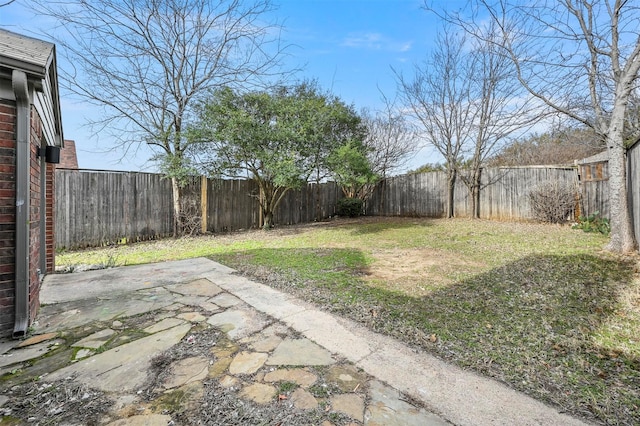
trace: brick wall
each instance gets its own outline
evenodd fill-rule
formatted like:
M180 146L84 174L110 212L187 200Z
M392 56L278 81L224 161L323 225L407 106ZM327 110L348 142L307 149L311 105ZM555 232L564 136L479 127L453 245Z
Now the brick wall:
M46 221L46 272L51 273L55 272L55 201L55 173L56 165L52 163L46 163L46 208L45 206Z
M0 336L7 336L12 334L15 319L14 314L15 277L15 174L16 104L12 101L0 100L0 107Z
M29 218L30 216L29 235L29 306L30 322L34 319L39 307L39 295L41 284L40 276L46 272L40 270L41 264L40 259L41 240L40 230L42 215L44 208L41 204L41 186L41 160L38 154L39 148L41 147L43 134L42 129L42 123L39 115L33 106L31 110L30 153L30 183L29 187L30 205Z
M0 100L0 337L10 336L13 330L15 319L15 273L16 189L15 183L16 173L16 105L14 101ZM54 238L53 233L54 225L53 207L55 166L49 163L44 171L47 175L46 187L41 189L41 162L38 153L43 135L41 120L36 110L32 106L31 115L30 144L30 166L29 257L29 306L30 320L33 321L39 307L39 295L41 284L41 273L54 271ZM40 271L40 244L46 244L46 271ZM46 242L40 242L40 225L46 211ZM41 191L46 191L47 205L41 206Z

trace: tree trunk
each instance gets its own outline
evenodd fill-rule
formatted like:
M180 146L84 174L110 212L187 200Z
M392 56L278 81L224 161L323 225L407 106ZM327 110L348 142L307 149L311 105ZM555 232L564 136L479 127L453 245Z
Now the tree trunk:
M451 170L447 172L448 177L447 188L447 205L446 218L450 218L454 217L454 196L456 177L456 170Z
M474 219L480 219L480 199L481 177L482 169L478 169L476 173L474 173L471 189L471 217Z
M264 216L263 223L264 221L263 228L264 230L271 229L273 226L273 212L269 210L270 211L264 211Z
M316 221L320 222L322 219L321 196L320 198L320 183L317 179L316 182L315 186L316 204Z
M172 176L171 180L172 188L173 203L174 223L173 236L177 237L182 235L183 228L182 223L181 194L181 190L178 182L176 178Z
M607 250L620 253L632 252L635 248L636 244L628 206L627 191L626 166L626 150L623 143L623 127L624 107L621 113L618 108L614 108L607 137L607 141L609 156L609 171L610 213L611 231L609 244L606 247Z

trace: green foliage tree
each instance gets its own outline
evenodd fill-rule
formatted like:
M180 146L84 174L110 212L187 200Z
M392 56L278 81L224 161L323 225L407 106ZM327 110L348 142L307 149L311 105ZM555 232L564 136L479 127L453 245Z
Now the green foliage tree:
M372 170L372 166L367 156L366 148L362 144L357 141L350 141L346 144L341 146L328 157L328 165L336 182L342 189L345 196L349 198L356 198L361 200L365 200L372 186L379 178L377 174Z
M201 142L203 148L199 162L210 174L229 177L248 177L256 181L260 190L258 197L262 211L263 228L272 228L275 209L289 190L298 188L309 180L311 175L328 174L328 159L332 152L351 141L360 137L362 131L359 118L352 108L344 104L339 98L322 92L315 83L304 82L290 87L279 86L269 91L240 93L228 88L218 90L201 106L196 123L189 132L191 140Z

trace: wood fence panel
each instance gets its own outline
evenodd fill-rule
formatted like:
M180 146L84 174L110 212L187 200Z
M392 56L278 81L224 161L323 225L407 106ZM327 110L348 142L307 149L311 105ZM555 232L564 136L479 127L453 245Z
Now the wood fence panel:
M599 162L579 165L581 173L580 180L581 210L580 214L583 216L588 216L592 214L597 214L602 217L610 218L609 201L608 162ZM628 154L628 176L634 173L632 170L638 171L637 167L632 167L632 156L638 154L631 154L631 149Z
M215 233L218 232L227 232L237 230L255 228L259 226L259 205L256 195L258 191L257 185L252 181L244 180L207 179L207 199L208 211L207 222L207 231Z
M413 216L440 217L444 215L445 206L444 199L444 189L446 185L446 175L441 172L426 173L397 176L386 179L378 184L366 204L366 211L368 215L387 216Z
M157 175L145 173L132 173L65 170L56 170L56 222L55 227L57 248L77 248L110 244L122 241L136 241L167 236L172 234L173 220L170 182Z
M498 220L526 220L535 219L532 213L529 194L541 184L550 181L564 183L575 186L577 192L577 175L575 169L571 167L516 167L514 168L488 168L483 170L482 181L482 189L480 195L480 216L487 219Z
M609 201L609 184L608 180L601 180L597 181L593 181L581 182L581 215L586 216L593 214L597 214L602 217L610 218Z
M531 212L528 196L529 192L539 184L548 180L575 183L576 175L573 168L539 168L483 169L480 197L480 214L482 218L502 220L525 220L533 218ZM446 214L446 198L447 178L445 172L429 172L392 177L377 185L371 197L367 202L367 214L385 216L409 216L442 217ZM454 187L454 217L469 217L471 202L468 189L459 176Z
M636 242L640 243L640 143L637 143L628 150L627 154L628 166L627 170L628 196L629 197L628 202L630 209Z
M342 197L342 193L339 187L333 182L319 183L311 183L306 186L296 190L290 190L285 195L274 213L274 223L282 225L288 225L315 222L313 221L323 220L335 215L337 201Z

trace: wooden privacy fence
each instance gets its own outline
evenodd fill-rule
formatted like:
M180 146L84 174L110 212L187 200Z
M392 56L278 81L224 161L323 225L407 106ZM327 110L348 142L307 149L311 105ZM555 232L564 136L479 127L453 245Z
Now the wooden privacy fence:
M630 210L635 236L636 240L640 245L640 143L635 143L629 150L627 154L627 165L628 193Z
M58 169L56 175L56 247L69 249L160 238L173 235L173 207L170 181L157 174L128 172L108 172L68 170ZM261 215L258 199L259 191L255 182L248 180L220 180L194 178L185 191L187 204L199 221L198 226L207 232L222 232L261 227ZM483 169L480 201L480 213L482 218L504 220L533 220L528 195L538 184L549 181L577 184L577 169L570 167L521 167ZM366 204L366 214L384 216L408 216L443 217L446 209L446 176L442 171L393 177L379 183ZM308 185L299 190L288 192L274 214L274 222L280 226L322 220L335 215L337 202L344 195L334 182ZM455 190L454 212L456 216L463 217L468 215L470 201L467 189L459 178ZM601 191L585 197L604 199L602 186L586 188L581 189ZM636 201L634 207L640 212L640 201Z
M608 159L605 152L580 162L578 167L580 178L582 201L582 215L586 216L597 213L602 217L610 218L609 183ZM636 241L640 243L640 142L637 142L627 150L627 192L628 204Z
M258 201L259 191L258 185L253 180L241 180L209 179L201 177L201 206L202 230L206 232L223 232L244 229L261 227L261 213ZM318 220L322 220L334 215L337 201L341 196L341 190L332 182L327 183L310 184L298 190L287 191L274 213L274 224L287 225L312 222Z
M56 174L56 216L55 221L56 247L70 249L155 239L173 235L173 206L171 182L157 174L130 172L112 172L57 169ZM255 181L194 178L184 189L183 205L190 215L195 215L205 232L222 232L261 227L261 213L257 197L260 193ZM334 215L337 201L341 196L341 190L333 183L309 184L302 189L288 192L274 213L274 220L276 224L287 225L322 220Z
M58 169L56 173L55 216L55 239L57 248L73 248L97 246L125 241L138 241L172 235L173 220L171 183L155 174L64 170Z
M513 168L491 168L483 169L481 177L480 212L482 218L500 220L530 220L535 219L531 211L529 193L538 185L548 181L565 183L577 186L577 175L574 167L515 167ZM367 203L367 214L385 216L414 216L441 217L445 216L447 179L446 172L431 172L427 173L404 175L390 178L380 183ZM459 217L468 216L470 209L469 191L459 177L454 188L454 216Z

